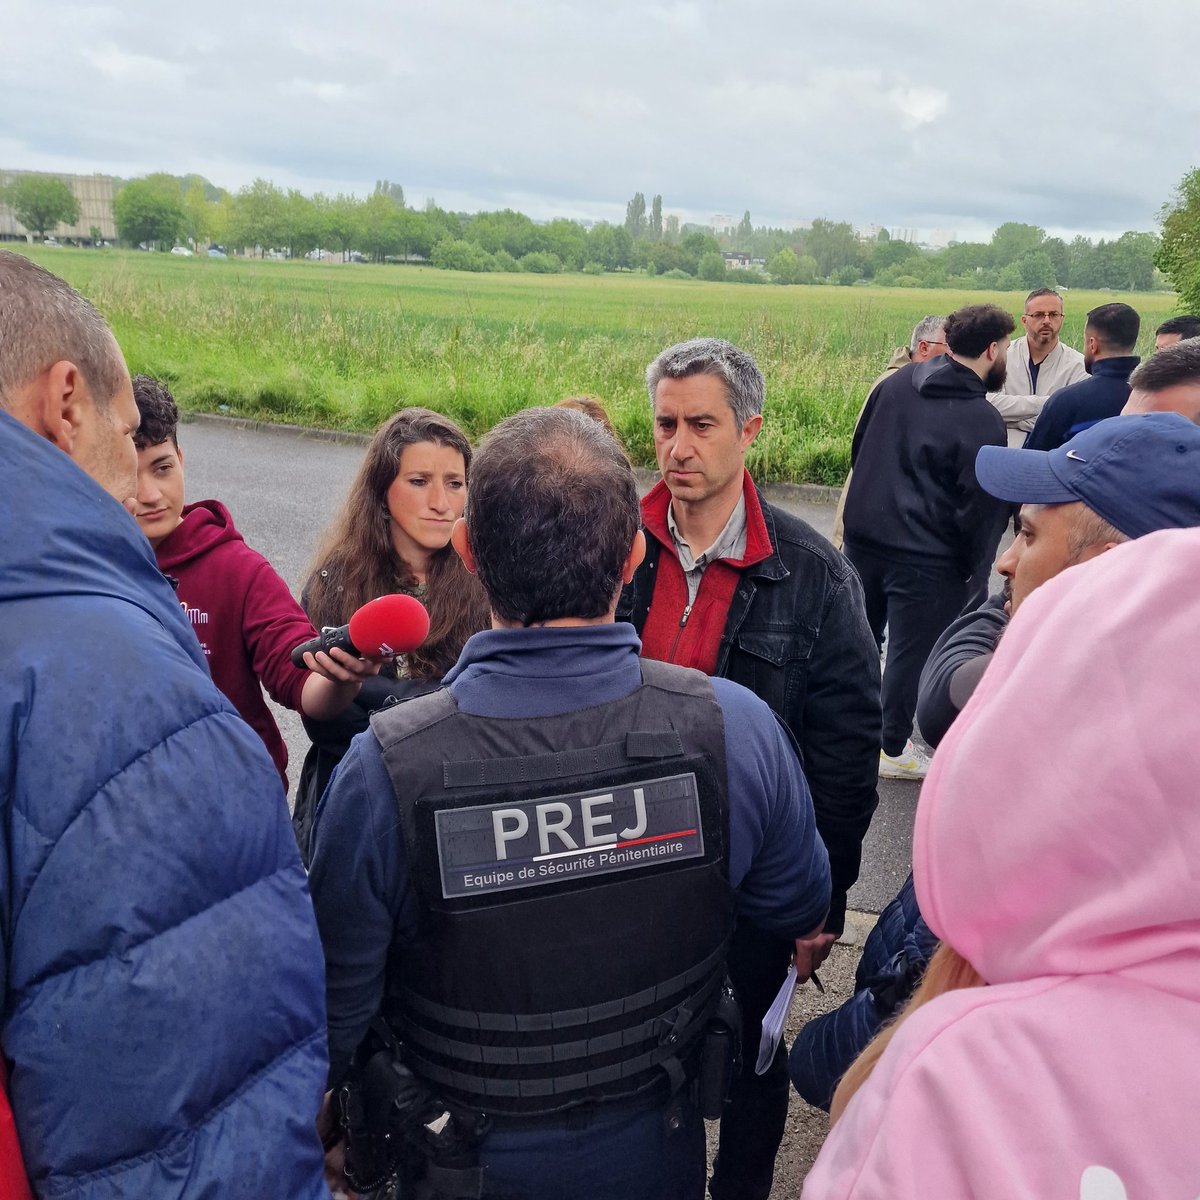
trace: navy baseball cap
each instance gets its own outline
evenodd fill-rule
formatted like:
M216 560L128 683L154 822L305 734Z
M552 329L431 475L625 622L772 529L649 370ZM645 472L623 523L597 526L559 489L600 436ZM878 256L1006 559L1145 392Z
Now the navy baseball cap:
M1021 504L1058 504L1079 501L1131 539L1162 529L1200 526L1200 426L1174 412L1112 417L1094 424L1057 449L1046 451L984 446L977 452L976 475L981 487L997 498Z

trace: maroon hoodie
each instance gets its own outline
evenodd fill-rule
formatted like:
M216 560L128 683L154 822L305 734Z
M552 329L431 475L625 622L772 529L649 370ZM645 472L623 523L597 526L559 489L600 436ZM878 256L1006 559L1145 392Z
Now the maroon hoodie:
M316 631L284 582L264 557L247 546L227 510L219 501L207 500L184 506L182 522L155 548L158 568L178 581L178 600L190 620L205 653L215 683L264 742L286 786L287 749L262 693L263 686L280 705L299 711L302 689L309 672L291 665L291 649L314 636Z

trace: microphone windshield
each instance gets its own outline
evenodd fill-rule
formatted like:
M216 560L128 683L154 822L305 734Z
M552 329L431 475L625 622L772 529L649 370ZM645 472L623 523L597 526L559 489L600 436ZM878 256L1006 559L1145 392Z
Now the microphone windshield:
M363 657L378 659L388 658L414 650L424 641L429 632L430 622L427 610L416 598L405 594L389 594L370 601L358 609L350 618L348 629L351 641Z

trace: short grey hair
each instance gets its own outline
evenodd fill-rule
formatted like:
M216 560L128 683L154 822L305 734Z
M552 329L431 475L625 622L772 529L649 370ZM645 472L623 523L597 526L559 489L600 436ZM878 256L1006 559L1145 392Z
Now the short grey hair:
M920 341L940 341L944 339L936 335L943 334L946 317L938 315L927 315L919 321L912 331L909 347L910 352L916 352Z
M647 368L646 381L651 405L655 403L657 385L665 378L682 379L698 375L709 375L721 379L725 385L727 398L739 428L743 427L750 419L762 413L765 394L764 377L751 356L730 342L713 338L701 338L674 345L662 351Z
M0 249L0 408L9 408L15 391L57 362L67 359L77 366L88 383L96 405L106 408L124 384L126 373L124 360L108 326L99 311L64 281L22 255Z

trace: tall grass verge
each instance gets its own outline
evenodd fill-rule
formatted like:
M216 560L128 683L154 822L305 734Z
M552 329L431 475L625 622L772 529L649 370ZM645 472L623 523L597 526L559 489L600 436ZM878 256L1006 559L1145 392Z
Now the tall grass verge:
M28 253L75 285L109 317L132 369L164 378L183 408L367 432L401 406L421 403L454 416L475 439L516 410L585 391L601 396L636 462L653 464L651 417L643 383L645 367L665 345L709 334L729 338L754 354L767 380L767 420L748 462L757 479L777 481L840 483L848 464L850 433L868 386L923 315L987 299L1020 312L1024 296L873 288L744 286L630 276L467 275L424 268L293 262L194 259L137 253L29 247ZM1112 295L1069 292L1064 339L1080 346L1084 312ZM1149 347L1154 326L1171 310L1173 295L1124 296L1143 314L1143 342Z

